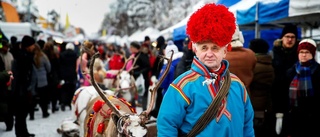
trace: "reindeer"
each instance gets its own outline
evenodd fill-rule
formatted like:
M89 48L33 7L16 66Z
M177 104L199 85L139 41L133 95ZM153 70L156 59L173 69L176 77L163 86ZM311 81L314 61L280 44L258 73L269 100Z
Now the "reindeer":
M135 91L135 81L133 77L129 72L136 68L130 68L129 70L125 70L125 66L129 61L134 60L133 65L135 64L136 60L136 58L129 58L128 60L127 58L124 67L117 72L116 77L114 80L114 86L108 88L113 90L103 90L104 94L110 95L121 96L124 100L128 101L132 101L133 99L133 95ZM83 127L85 122L84 121L88 111L87 110L90 105L89 102L96 99L99 95L96 91L93 86L84 86L77 89L74 94L73 100L71 105L72 105L73 118L75 119L75 123L81 127ZM84 133L83 128L80 128L80 136L83 136ZM89 69L94 71L93 67ZM97 61L93 61L94 64ZM84 71L83 74L87 74ZM59 131L63 132L63 129ZM94 78L92 75L90 77ZM86 49L82 50L85 51Z
M127 59L124 65L119 71L117 74L116 78L114 84L115 82L115 90L114 90L116 95L118 95L123 98L127 101L129 102L133 102L134 100L133 98L136 91L135 80L133 76L130 72L137 68L135 67L133 67L135 65L136 61L139 56L139 55L136 57ZM133 60L133 62L132 67L126 70L126 67L129 61L130 61Z
M153 120L149 120L149 115L154 105L155 101L156 92L162 82L168 73L172 60L172 55L170 59L164 57L161 59L168 59L168 66L154 89L149 91L151 92L151 99L148 108L144 111L139 114L137 114L134 110L130 108L130 104L120 99L110 95L104 95L101 90L92 77L91 78L91 82L94 87L100 96L100 98L97 98L89 103L91 107L88 108L88 113L86 117L86 123L83 130L87 131L85 137L95 137L99 136L110 137L136 137L151 136L156 136L155 133L152 135L150 135L146 125L150 122L156 122ZM93 56L92 61L100 54L97 53ZM90 68L90 75L94 73ZM153 125L152 129L154 130L156 129ZM90 67L93 65L91 60Z

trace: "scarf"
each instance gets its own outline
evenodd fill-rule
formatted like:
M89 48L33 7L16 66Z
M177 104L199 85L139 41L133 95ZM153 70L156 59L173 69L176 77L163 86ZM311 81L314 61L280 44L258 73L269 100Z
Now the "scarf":
M212 78L216 79L215 80L214 84L217 89L221 88L220 87L220 85L219 81L221 80L221 76L224 72L226 68L225 64L223 63L221 63L221 66L219 70L218 71L210 70L208 71L210 71L210 75L212 76L216 76Z
M297 73L291 82L289 90L290 107L291 106L297 107L298 105L298 99L302 97L304 98L309 96L313 96L314 94L314 90L313 92L311 77L312 73L311 68L312 65L310 65L315 63L311 62L314 60L311 60L304 64L298 63L296 63L295 69Z

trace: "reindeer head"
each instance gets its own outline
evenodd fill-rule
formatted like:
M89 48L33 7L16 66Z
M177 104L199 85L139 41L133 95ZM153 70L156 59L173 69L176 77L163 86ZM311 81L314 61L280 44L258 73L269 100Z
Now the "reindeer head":
M116 84L117 90L116 88L117 93L121 92L120 93L122 96L126 101L131 101L132 99L132 95L131 91L135 91L136 89L135 84L135 80L133 76L129 72L133 70L133 67L128 70L126 70L126 67L129 61L135 60L134 61L132 65L133 66L134 66L136 62L136 58L132 58L126 59L126 61L123 67L119 71L116 78Z
M112 112L111 116L112 120L116 127L118 136L133 137L141 137L146 136L147 132L147 129L145 125L148 121L149 115L153 106L154 106L156 93L159 87L168 73L169 70L172 62L172 55L170 59L163 57L162 55L163 58L168 60L168 64L166 69L164 73L161 77L159 81L153 90L150 90L151 94L151 100L149 105L147 109L140 114L133 114L128 112L124 112L117 109L113 103L106 97L104 95L99 87L92 77L91 78L91 82L94 87L97 91L98 93L108 106L111 108ZM90 66L92 69L93 63L95 58L99 56L99 53L95 53L97 54L93 55L92 60ZM90 68L90 75L93 75L93 71ZM115 132L113 131L104 131L107 132Z

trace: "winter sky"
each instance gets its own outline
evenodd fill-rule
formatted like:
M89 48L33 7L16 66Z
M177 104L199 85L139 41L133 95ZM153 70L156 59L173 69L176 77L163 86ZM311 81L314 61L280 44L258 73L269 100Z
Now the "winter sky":
M64 25L66 21L65 22L67 13L69 17L70 24L75 26L76 27L80 27L84 29L85 33L90 35L91 34L97 32L100 27L105 14L109 11L109 4L115 1L116 0L89 0L91 1L85 0L34 0L34 4L38 6L39 14L46 18L47 17L47 13L53 9L59 14L60 14L60 22Z

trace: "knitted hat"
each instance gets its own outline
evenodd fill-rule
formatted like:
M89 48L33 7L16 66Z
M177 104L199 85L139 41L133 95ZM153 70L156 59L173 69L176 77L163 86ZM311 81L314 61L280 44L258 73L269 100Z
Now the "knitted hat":
M249 46L249 47L253 52L258 53L268 53L269 49L269 45L268 45L267 41L263 40L265 39L260 39L256 38L258 39L254 39L250 41Z
M231 46L232 48L237 47L243 47L244 39L244 38L241 31L240 32L239 28L237 24L235 32L232 37Z
M40 39L40 40L37 41L37 43L40 47L42 50L45 44L45 41Z
M34 38L31 37L26 35L26 36L23 37L21 43L22 48L26 48L36 43L35 39L34 41Z
M150 41L150 37L149 36L145 36L144 42L145 41Z
M139 43L135 41L136 42L131 42L130 45L131 46L135 48L140 49L140 44Z
M171 50L173 50L174 53L172 54L178 53L179 52L178 48L174 43L172 40L169 40L165 49L165 56L168 58L170 58L171 54Z
M280 39L285 35L288 33L293 33L297 38L298 34L297 27L293 25L287 25L283 28Z
M66 45L66 49L69 49L74 50L74 48L75 48L73 43L69 43Z
M190 38L191 42L194 43L209 41L213 42L221 47L223 47L231 42L232 38L233 33L234 34L236 27L236 23L234 14L228 10L228 8L223 5L217 5L213 3L210 3L205 5L192 14L187 24L186 32ZM230 45L227 46L230 47Z
M314 58L316 49L316 44L314 40L310 39L304 39L301 41L300 42L298 46L297 52L300 53L298 52L302 49L307 49L313 56Z

